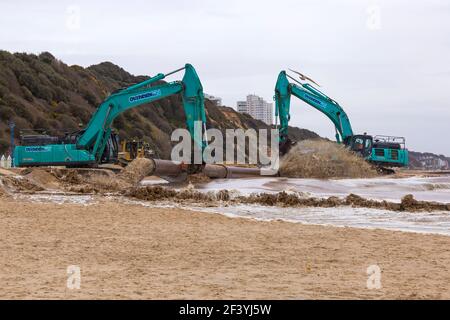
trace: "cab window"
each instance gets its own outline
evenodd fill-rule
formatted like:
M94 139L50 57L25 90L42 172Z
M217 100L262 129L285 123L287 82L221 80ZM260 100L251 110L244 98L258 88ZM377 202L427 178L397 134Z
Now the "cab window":
M362 150L364 146L364 140L361 138L356 138L354 142L354 148L357 150Z

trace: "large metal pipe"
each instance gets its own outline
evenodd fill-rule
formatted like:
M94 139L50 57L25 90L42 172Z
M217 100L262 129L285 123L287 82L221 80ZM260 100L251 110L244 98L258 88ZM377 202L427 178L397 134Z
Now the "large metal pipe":
M271 172L263 168L253 168L230 166L219 164L206 164L203 169L203 173L210 178L223 179L239 178L253 176L276 176L277 172ZM149 159L152 161L147 174L148 176L153 175L163 177L179 177L186 174L186 166L179 162L159 159Z
M168 160L156 159L152 159L153 163L153 169L150 175L162 176L175 176L180 175L183 171L183 169L181 163L176 162Z
M227 178L228 174L228 169L225 165L217 164L206 164L203 170L203 173L210 178Z
M203 173L211 178L222 178L222 179L226 178L230 179L231 178L240 178L252 176L275 176L279 174L276 172L272 172L266 169L262 168L251 168L243 167L227 166L219 164L206 164Z
M146 176L152 176L150 175L158 176L170 182L181 182L185 180L187 175L186 170L183 166L182 163L168 160L156 159L152 158L150 163L147 171Z

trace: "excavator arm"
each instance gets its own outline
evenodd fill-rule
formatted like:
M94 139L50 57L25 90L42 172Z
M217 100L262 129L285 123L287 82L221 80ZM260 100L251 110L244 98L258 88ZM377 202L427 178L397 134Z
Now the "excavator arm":
M111 136L112 124L116 117L127 110L177 94L181 94L186 118L187 127L195 144L203 151L206 146L206 142L203 138L203 132L199 133L195 128L195 122L200 120L203 126L202 131L205 130L206 118L204 103L203 87L193 66L187 63L184 67L167 74L159 74L149 79L112 94L99 106L85 129L73 144L61 144L30 146L23 146L16 148L17 166L62 165L90 165L101 162L103 153ZM176 81L154 86L150 85L182 70L186 70L182 81Z
M338 143L342 142L347 143L349 138L354 135L353 133L349 118L341 106L337 102L330 98L320 91L309 84L304 84L287 75L285 71L281 71L278 77L275 89L275 117L280 119L280 145L288 143L288 126L290 118L290 106L291 94L324 114L332 121L336 129L336 139ZM290 83L288 77L297 83Z

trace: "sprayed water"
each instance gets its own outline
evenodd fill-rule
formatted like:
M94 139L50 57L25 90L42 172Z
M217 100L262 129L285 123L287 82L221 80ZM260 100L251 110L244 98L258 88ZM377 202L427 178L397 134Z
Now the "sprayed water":
M320 207L270 207L257 204L225 204L208 207L183 200L187 198L209 199L209 197L199 195L193 190L185 190L176 204L170 200L152 202L137 200L133 202L145 204L150 207L160 206L169 207L178 207L206 212L223 214L229 216L249 218L259 220L281 220L300 223L365 228L378 228L403 231L422 232L450 235L450 215L445 212L436 211L432 212L399 212L368 208L360 208L344 206L328 208ZM258 192L275 193L286 190L300 194L321 197L335 196L344 197L351 193L355 193L366 198L398 201L406 194L413 194L416 199L428 201L450 202L450 176L445 176L428 178L401 178L354 179L334 180L302 179L270 178L227 180L216 180L202 185L201 189L196 189L204 193L211 194L224 189L228 189L230 194L237 196ZM16 195L36 202L71 203L89 205L94 203L93 196L86 195L39 194L38 191L31 195ZM13 186L18 189L35 189L34 185L30 185L28 180L18 176L13 182L4 178L9 187ZM115 196L110 199L116 201L122 198ZM32 178L37 181L37 176Z
M73 194L75 195L61 194L50 194L52 193L41 194L37 193L35 194L26 195L22 194L15 194L14 197L15 199L24 200L28 200L33 202L44 203L68 204L73 204L90 205L95 203L93 197L89 195L79 195Z
M298 208L291 208L269 207L258 205L239 205L208 207L196 205L190 205L165 201L152 202L122 198L123 202L150 208L178 208L191 210L214 214L221 214L233 218L245 218L260 221L286 221L286 222L307 224L340 227L350 227L368 229L382 229L396 231L437 234L450 236L450 215L448 212L416 213L412 214L409 212L396 212L385 210L366 208L343 207L325 208L306 207Z
M202 196L197 194L195 189L187 188L181 194L181 201L176 202L171 199L148 201L116 196L107 197L112 201L119 201L131 204L137 204L147 207L180 208L216 214L221 214L231 217L239 217L265 221L279 220L296 223L323 225L341 227L374 228L412 232L428 233L450 235L450 214L446 212L402 212L368 208L363 208L344 206L328 208L324 207L287 207L265 206L257 204L233 204L217 202L216 205L205 206L202 201L212 195L211 191ZM16 194L15 198L26 199L37 202L64 204L70 203L75 204L90 205L95 203L94 197L89 195L43 194L37 194L30 195ZM199 202L184 201L183 197L187 198L192 196L198 197Z
M127 182L134 185L137 184L147 176L151 171L153 167L153 163L150 159L142 158L137 158L127 165L123 171L116 177Z
M367 162L362 158L358 156L342 145L324 140L304 140L295 145L281 160L280 171L280 175L284 177L299 178L318 178L322 179L331 178L364 178L377 176L376 170Z
M408 212L395 212L384 210L365 208L342 207L330 208L316 208L312 207L298 208L287 208L267 207L255 205L240 205L236 206L210 208L196 207L191 209L205 212L218 213L233 217L241 217L254 219L262 221L268 221L279 220L297 223L334 226L337 227L349 227L393 230L411 232L440 234L450 236L450 215L448 212L416 213L412 214Z
M345 197L351 193L370 199L383 200L398 202L407 194L412 194L417 200L426 201L434 201L446 203L450 202L450 176L442 176L423 178L419 177L403 178L388 178L354 179L324 180L316 179L293 179L270 177L272 178L254 178L234 180L230 179L225 179L215 180L197 187L201 190L207 191L228 190L238 190L242 195L246 195L263 192L270 193L274 193L282 191L292 191L316 197L328 197L332 196Z

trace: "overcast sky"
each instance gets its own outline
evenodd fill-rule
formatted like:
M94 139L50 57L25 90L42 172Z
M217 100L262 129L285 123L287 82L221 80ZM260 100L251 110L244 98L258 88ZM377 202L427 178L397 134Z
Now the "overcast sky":
M277 75L281 69L296 68L321 83L321 90L340 103L349 116L355 133L364 133L406 136L409 149L450 154L450 1L446 0L340 0L214 1L199 0L191 1L106 1L0 1L0 49L16 52L34 52L49 51L66 63L87 66L108 60L135 74L153 75L160 72L168 72L188 62L195 66L201 78L205 92L222 97L225 104L232 107L249 93L256 93L271 102ZM323 115L297 99L293 99L290 124L316 131L323 136L334 138L334 129L330 121Z

